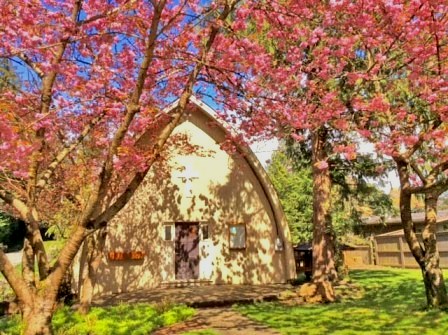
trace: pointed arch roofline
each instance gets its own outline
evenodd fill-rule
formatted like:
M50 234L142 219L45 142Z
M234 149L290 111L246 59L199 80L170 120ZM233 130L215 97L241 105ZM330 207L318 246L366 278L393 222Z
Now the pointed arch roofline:
M277 232L277 236L282 240L284 249L286 271L288 278L292 279L296 277L295 270L295 264L293 250L291 243L291 237L286 217L275 189L267 173L256 156L248 145L243 145L240 143L234 142L236 147L246 161L258 180L267 199L271 208L273 214ZM230 135L237 135L238 133L232 126L220 117L214 109L192 94L189 99L189 102L196 106L211 119L215 122L224 133L230 133ZM163 112L169 114L177 107L179 100L175 100L169 107L165 108Z

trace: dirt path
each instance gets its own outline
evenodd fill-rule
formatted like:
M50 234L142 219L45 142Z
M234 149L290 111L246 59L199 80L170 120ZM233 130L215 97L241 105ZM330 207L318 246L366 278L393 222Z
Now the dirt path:
M230 308L210 308L206 309L198 309L197 314L191 319L183 323L174 325L173 326L161 329L153 333L153 335L179 335L191 331L196 331L205 329L212 330L221 335L247 335L251 334L266 335L279 335L280 333L254 321L238 313Z

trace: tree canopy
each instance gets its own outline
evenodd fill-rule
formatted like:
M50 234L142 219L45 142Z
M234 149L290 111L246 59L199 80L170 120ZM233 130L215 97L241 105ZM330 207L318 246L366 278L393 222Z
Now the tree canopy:
M17 84L2 87L0 98L0 195L4 209L23 219L27 227L22 277L17 274L1 250L0 269L16 292L27 322L26 334L50 332L49 325L57 289L66 270L86 236L103 226L123 208L156 160L170 153L163 148L187 106L190 94L211 95L222 107L223 116L238 126L242 134L232 141L266 136L290 136L299 141L311 141L314 209L315 277L332 277L318 262L331 257L331 236L326 233L332 222L329 213L331 160L338 155L353 161L357 155L355 143L360 136L374 143L378 156L395 161L401 182L400 204L408 242L426 277L426 282L443 283L437 257L434 227L437 199L447 186L446 122L448 113L447 96L447 2L430 0L397 1L303 0L269 1L203 0L175 1L162 0L72 1L45 0L40 2L2 2L0 57L4 65L15 64ZM71 217L73 229L54 267L49 264L37 225L44 216L58 221ZM427 202L428 223L422 246L416 237L409 212L411 193L423 193ZM174 113L168 116L161 112L177 98L178 106ZM139 140L143 134L151 134L151 145L143 148ZM72 213L58 217L68 200ZM80 178L90 187L80 190L75 181ZM443 291L429 284L427 293ZM38 262L39 276L34 273L34 263Z
M181 118L204 67L213 65L212 50L218 35L229 28L225 25L239 2L234 0L213 2L191 1L89 1L77 0L66 2L49 0L41 2L6 2L2 5L0 57L15 64L19 80L18 89L6 88L0 96L0 155L0 197L6 210L21 218L27 227L22 264L22 276L18 275L4 253L0 250L0 269L17 295L25 322L25 334L51 334L51 317L54 311L57 293L65 273L85 238L105 225L128 201L156 160L169 153L162 151L172 131ZM70 234L54 265L50 266L38 224L45 217L54 222L70 219ZM178 98L177 109L168 116L161 111ZM143 148L139 140L144 134L150 134L150 146ZM59 216L68 200L72 205L70 215ZM80 188L77 180L88 186ZM35 262L38 266L38 275L35 274Z

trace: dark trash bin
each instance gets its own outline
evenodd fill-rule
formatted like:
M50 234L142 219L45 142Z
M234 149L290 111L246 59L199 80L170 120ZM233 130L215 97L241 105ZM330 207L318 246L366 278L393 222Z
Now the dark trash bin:
M296 265L296 270L297 274L301 273L305 274L307 280L311 280L312 270L312 244L308 243L297 244L294 248L294 254Z

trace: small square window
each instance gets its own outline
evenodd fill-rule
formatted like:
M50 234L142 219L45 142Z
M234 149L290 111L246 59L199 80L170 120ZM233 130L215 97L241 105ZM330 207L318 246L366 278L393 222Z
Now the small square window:
M246 247L246 228L245 224L233 224L229 226L229 248L232 249L245 249Z
M164 240L167 241L172 241L172 225L164 225Z
M209 225L207 224L202 224L201 227L202 240L210 239L209 238Z

